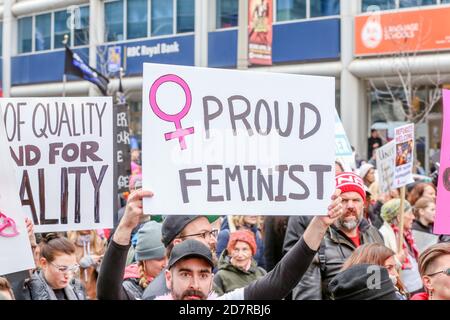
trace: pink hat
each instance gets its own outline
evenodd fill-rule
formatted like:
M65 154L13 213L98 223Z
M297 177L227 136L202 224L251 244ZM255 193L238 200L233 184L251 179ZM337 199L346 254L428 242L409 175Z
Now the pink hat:
M356 192L360 194L364 202L366 201L366 194L364 186L364 183L360 176L357 175L351 172L343 172L338 174L337 174L335 178L336 184L336 188L341 190L343 192L341 193L350 192Z
M255 237L252 231L251 231L243 229L231 233L227 247L227 250L230 255L231 252L234 248L237 242L240 241L247 243L250 247L252 251L252 255L254 256L256 254L257 248Z

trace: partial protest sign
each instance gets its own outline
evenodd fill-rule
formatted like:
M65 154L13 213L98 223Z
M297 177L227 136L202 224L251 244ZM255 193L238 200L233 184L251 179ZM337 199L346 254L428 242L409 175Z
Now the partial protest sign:
M114 143L112 97L90 97L60 98L10 98L0 99L0 107L3 112L2 120L5 125L9 149L8 153L13 161L19 187L17 191L25 214L33 220L36 232L45 232L109 228L113 227L114 195L113 191L114 161L113 149Z
M344 170L348 172L352 172L356 168L355 159L351 146L340 118L335 108L335 133L336 155L336 160L343 166Z
M154 197L144 200L144 212L163 214L207 214L312 215L325 214L335 187L334 176L335 147L334 130L335 78L200 68L153 64L144 64L143 99L143 188L154 192Z
M381 147L377 148L376 153L376 158L379 188L381 193L386 193L393 189L395 162L396 155L395 150L396 145L394 140L392 140Z
M131 174L131 167L130 144L129 121L129 110L127 104L118 104L114 106L114 111L116 123L116 133L117 137L116 144L116 152L117 174L116 178L117 184L117 192L120 193L129 191L129 178Z
M29 269L35 268L35 265L25 223L25 217L23 214L17 191L18 190L16 178L14 174L15 169L9 156L8 144L6 138L5 129L2 121L0 121L0 216L0 275L2 275ZM2 115L0 109L0 116Z
M399 188L408 184L414 182L412 174L413 163L414 157L413 158L414 142L414 124L409 124L396 128L395 129L395 138L394 136L396 154L395 155L394 180L393 184L394 188Z
M436 213L433 232L436 234L445 234L450 235L450 157L450 90L443 90L443 103L444 101L442 139L441 148L438 185L436 204Z

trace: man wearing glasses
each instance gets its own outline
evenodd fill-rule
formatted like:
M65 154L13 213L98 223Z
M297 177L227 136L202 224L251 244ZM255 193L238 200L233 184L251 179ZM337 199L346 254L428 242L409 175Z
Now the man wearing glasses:
M120 289L126 262L122 260L125 252L125 258L129 248L130 235L135 225L126 220L121 220L108 247L107 251L104 258L97 283L97 294L99 299L112 300L121 300ZM199 241L206 245L210 250L214 259L216 259L216 248L218 229L212 229L211 223L207 216L202 216L170 215L165 218L162 225L162 241L166 249L166 255L168 259L174 246L188 239L194 239ZM169 290L166 285L165 276L166 269L163 269L159 275L148 285L143 294L143 299L152 301L155 297L167 294ZM131 210L139 209L134 207L135 203L129 206ZM128 245L121 245L121 243L128 244ZM116 266L124 266L119 268Z

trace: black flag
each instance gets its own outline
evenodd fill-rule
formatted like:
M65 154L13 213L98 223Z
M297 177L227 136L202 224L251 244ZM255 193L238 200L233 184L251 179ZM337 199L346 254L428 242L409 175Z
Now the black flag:
M71 74L77 76L93 83L99 88L103 95L107 96L107 88L109 81L106 77L96 70L88 65L80 58L78 54L74 52L66 46L65 55L65 61L64 74Z

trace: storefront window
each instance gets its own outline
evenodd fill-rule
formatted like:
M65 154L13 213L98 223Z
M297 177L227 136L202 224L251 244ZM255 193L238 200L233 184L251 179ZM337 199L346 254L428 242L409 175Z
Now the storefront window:
M105 29L107 42L124 40L123 25L123 0L118 1L110 2L105 3Z
M414 7L419 6L432 5L437 3L437 0L400 0L399 6L401 7L399 8Z
M314 1L310 1L310 16L313 17L339 15L340 11L340 4L339 0L312 0Z
M142 38L147 37L148 19L148 0L127 0L127 39L131 39Z
M181 1L177 1L177 33L190 32L194 31L195 25L194 27L195 5L195 0L183 0Z
M151 0L151 32L152 36L157 36L171 34L173 33L173 1L163 0Z
M67 26L68 14L66 10L62 10L64 11L59 11L54 13L54 48L61 48L65 45L63 45L64 35L67 35L66 34L70 37L70 31ZM70 42L70 38L69 39L69 44Z
M367 11L370 6L378 6L379 8L379 10L388 10L395 9L396 7L396 5L395 0L362 0L362 11L365 12Z
M89 7L85 6L78 9L80 10L75 10L73 14L75 14L74 29L74 45L76 46L89 45Z
M238 25L238 0L217 0L216 3L216 29L234 27Z
M35 51L49 50L51 47L51 14L50 14L37 15L35 18L35 39L34 37L35 45Z
M26 18L22 18L18 19L18 53L22 53L31 52L32 50L32 17L24 17Z
M291 20L302 19L306 18L306 0L277 0L276 5L276 13L277 21L282 21Z

